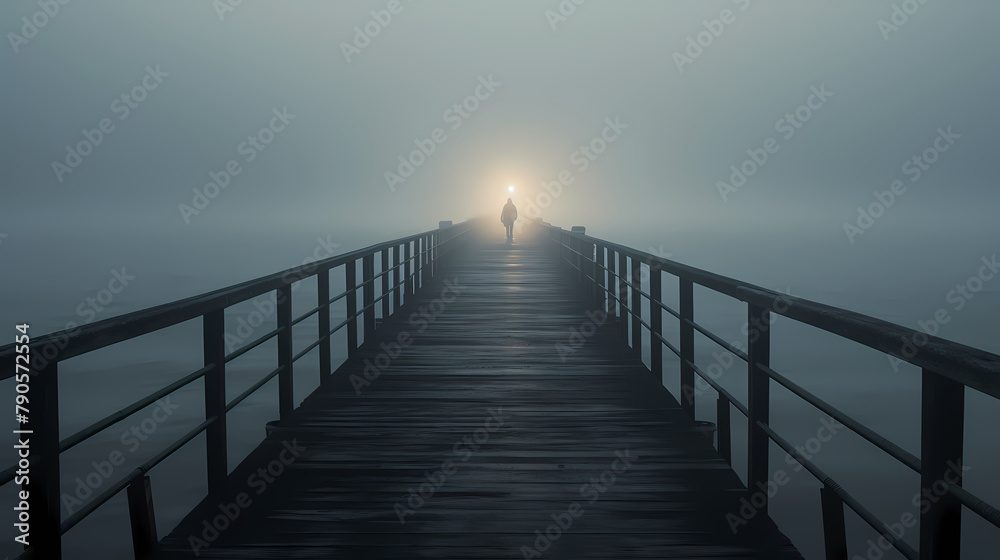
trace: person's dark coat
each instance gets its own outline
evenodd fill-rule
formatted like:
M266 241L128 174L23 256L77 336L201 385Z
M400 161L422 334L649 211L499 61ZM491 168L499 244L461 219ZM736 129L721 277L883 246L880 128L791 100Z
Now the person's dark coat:
M509 198L503 209L501 214L500 221L506 226L512 225L516 221L517 217L517 211L515 206L510 198Z

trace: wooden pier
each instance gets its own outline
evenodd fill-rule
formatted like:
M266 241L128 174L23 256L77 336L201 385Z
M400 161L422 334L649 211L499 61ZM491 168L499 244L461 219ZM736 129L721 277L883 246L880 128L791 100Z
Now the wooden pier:
M163 558L190 557L195 547L203 558L513 558L532 557L557 558L801 558L767 518L733 535L724 516L737 512L745 489L710 441L623 342L602 311L586 310L577 291L565 289L566 275L539 243L514 243L489 243L477 246L447 268L401 315L383 326L377 341L410 340L393 359L375 340L336 372L330 382L310 396L232 476L234 488L193 511L161 545ZM304 449L259 497L244 482L260 467L276 459L292 440ZM207 543L203 521L220 515L219 502L234 502L242 490L255 500L214 542ZM387 363L377 377L361 384L366 364ZM592 334L580 341L570 339L574 331ZM574 503L579 505L578 518L567 512Z
M856 515L908 560L961 559L962 517L971 513L1000 529L1000 510L965 489L953 466L963 464L966 391L1000 398L1000 356L846 310L782 294L590 236L540 223L530 223L512 244L480 234L473 220L378 244L187 299L31 339L31 479L23 488L31 513L31 544L19 558L57 560L64 555L62 536L117 495L127 493L134 558L455 558L459 559L530 558L727 558L792 559L801 557L768 516L767 496L752 492L770 480L769 452L773 445L791 455L819 482L826 559L848 560L845 515ZM919 454L913 454L770 368L770 317L775 313L921 367L922 391ZM934 488L940 497L919 513L919 549L914 547L771 427L769 394L777 384L919 475L921 488ZM192 320L202 322L204 366L66 437L59 437L60 362ZM104 485L99 493L70 515L60 515L62 472L61 454L194 382L204 386L204 420L127 475ZM205 464L189 474L207 478L209 494L163 539L157 533L151 470L204 433ZM268 435L238 466L228 464L227 414L268 383L277 383L279 419L261 418ZM695 286L746 303L748 329L746 345L731 345L696 320ZM231 352L225 346L225 309L265 294L275 295L277 327ZM702 369L694 354L696 336L746 363L748 399L737 399ZM277 343L277 367L234 398L227 394L227 364L273 338ZM295 407L296 362L307 355L319 362L320 387ZM715 390L717 426L696 421L694 389L697 376ZM293 317L293 283L315 281L317 297L309 312ZM0 346L1 380L13 377L25 344ZM292 334L316 314L316 342L294 353ZM732 468L732 439L746 440L745 484ZM680 385L673 394L661 385L663 364L679 365ZM333 364L334 333L345 333L347 361ZM664 277L676 278L678 308L666 304ZM17 464L0 473L0 485L16 483ZM747 418L744 434L733 431L733 411ZM343 277L345 290L331 296L331 276ZM664 321L676 321L678 337L665 338ZM740 505L753 498L756 513L746 520ZM921 339L918 349L900 343ZM648 344L649 366L640 360Z

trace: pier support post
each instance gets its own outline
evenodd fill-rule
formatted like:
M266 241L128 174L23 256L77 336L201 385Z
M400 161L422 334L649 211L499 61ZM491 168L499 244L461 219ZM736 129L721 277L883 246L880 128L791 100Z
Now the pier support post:
M389 272L390 262L389 248L386 247L381 250L381 267L380 271L381 275L381 317L384 322L389 317L390 311L390 306L391 294L389 290L390 284L390 276Z
M696 403L694 369L692 365L695 361L694 352L694 284L690 278L679 277L679 313L681 317L679 326L680 362L680 391L682 408L690 418L695 419L695 407Z
M294 410L293 381L292 343L292 284L287 284L277 290L277 317L278 327L283 329L277 336L278 340L278 366L282 368L278 376L279 402L279 420L283 420Z
M606 313L606 317L610 317L611 313L606 302L607 294L606 295L607 285L606 273L607 261L606 250L604 246L596 244L595 267L595 276L596 280L595 299L594 303L597 308Z
M358 345L358 340L357 293L356 289L357 285L356 260L352 259L345 263L345 266L346 315L345 320L350 319L347 323L347 351L348 357L352 356L356 353Z
M414 263L412 261L412 248L411 241L406 241L404 248L404 272L406 295L406 300L409 300L415 293L416 288L415 283Z
M629 337L629 314L628 310L629 306L628 300L629 296L629 290L626 284L628 276L626 273L626 255L620 251L617 251L617 291L619 315L618 315L622 339L625 344L628 345Z
M204 366L213 365L212 369L205 374L205 420L214 417L215 421L206 428L206 448L207 478L209 494L215 493L224 487L228 473L226 407L226 379L224 309L216 309L203 315Z
M362 259L362 280L363 306L364 342L367 343L371 341L374 335L375 326L374 291L374 254L367 254Z
M155 522L155 516L152 499L150 476L144 476L133 481L127 488L127 496L133 545L135 560L148 560L153 559L158 548L158 541Z
M848 560L848 555L845 520L844 515L844 505L840 497L827 486L820 487L822 513L824 532L824 540L826 555L826 560Z
M769 478L768 468L769 435L758 426L758 422L765 424L769 423L769 391L770 377L760 366L769 366L770 356L770 311L753 304L749 304L748 319L749 329L748 336L749 358L748 371L749 375L748 388L748 465L747 486L750 491L766 486ZM767 502L757 510L767 514Z
M663 354L663 344L659 339L662 335L662 327L663 311L659 305L662 298L662 273L659 268L650 265L649 291L650 295L650 324L651 328L650 339L650 370L657 382L662 384Z
M437 265L437 235L432 233L428 235L428 261L430 278L433 279L437 273L436 269Z
M727 463L732 467L731 446L731 418L730 420L731 405L727 398L720 393L717 400L717 428L718 450L720 454Z
M415 291L419 291L423 286L425 282L424 272L425 264L424 266L425 260L424 252L426 249L426 237L421 237L417 239L417 245L415 249Z
M595 244L589 241L581 240L580 245L583 256L581 260L581 276L584 283L584 290L586 305L591 306L595 304L597 297L597 274L595 250Z
M951 484L962 486L965 395L965 385L924 368L922 374L921 449L921 491L938 493L939 488ZM930 501L930 507L921 509L920 524L920 560L939 560L960 558L962 502L946 492L936 501Z
M59 426L58 363L54 357L41 370L34 372L29 381L31 406L28 421L24 428L33 432L26 435L14 434L24 440L34 440L30 449L33 461L31 467L32 472L27 484L21 487L28 492L31 523L30 542L36 550L36 558L61 559ZM42 347L31 346L32 355L42 356Z
M328 378L332 372L331 345L332 341L330 319L330 292L329 269L323 269L317 273L317 303L319 307L318 326L318 333L320 342L319 351L320 384Z
M395 245L393 250L395 265L392 275L393 281L394 305L392 313L396 313L402 304L403 291L405 288L405 283L401 277L403 269L402 267L403 261L401 245Z
M642 358L642 334L641 315L642 301L640 293L641 289L641 262L634 255L630 258L631 264L630 279L631 289L630 306L634 312L631 317L632 329L631 335L632 341L632 349L641 362Z

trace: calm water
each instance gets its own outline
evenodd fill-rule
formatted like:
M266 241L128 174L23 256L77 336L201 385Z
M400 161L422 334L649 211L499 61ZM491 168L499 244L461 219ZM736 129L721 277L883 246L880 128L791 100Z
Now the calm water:
M928 254L928 244L875 242L866 247L849 247L842 238L804 240L782 233L756 240L754 247L739 237L590 229L590 233L760 285L866 313L910 327L946 308L950 320L940 326L940 336L1000 353L997 329L1000 306L1000 279L987 283L958 309L949 292L978 272L981 258L993 255L985 243ZM247 235L214 238L193 255L183 239L137 242L115 235L83 241L38 239L19 245L13 237L3 245L4 258L32 260L32 277L4 276L7 300L0 316L6 325L28 320L35 336L65 327L67 321L89 322L190 296L300 264L307 256L342 252L407 233L402 231L378 235L315 232L279 238ZM772 359L774 368L915 454L919 454L920 375L912 365L895 368L884 355L781 317L774 325ZM200 367L201 322L191 321L60 365L61 434L62 438ZM200 382L175 393L162 413L151 406L62 455L65 517L199 423L205 414ZM910 501L919 488L918 477L845 428L815 451L815 462L888 523L917 510ZM822 558L818 484L809 473L785 462L785 455L772 446L772 470L784 470L791 480L774 497L771 514L808 558ZM202 435L152 471L159 534L164 535L204 496L204 439ZM967 396L967 488L993 504L1000 504L1000 486L991 477L1000 465L1000 451L990 422L1000 411L998 403L971 390ZM66 535L66 558L128 558L131 553L125 496L121 493ZM263 423L277 418L277 385L273 380L234 410L229 416L230 466L237 464L264 435ZM771 409L775 428L792 444L805 445L823 424L823 414L774 385ZM728 341L741 340L746 311L740 304L701 289L696 291L696 318ZM227 328L234 348L275 328L266 296L227 310ZM231 399L276 366L276 347L270 341L230 364L227 384ZM964 536L965 558L993 558L986 545L1000 541L997 531L967 513ZM296 398L298 402L318 385L318 365L315 351L296 363ZM850 553L865 557L868 539L877 537L854 513L847 513ZM733 456L740 476L744 476L746 421L733 411ZM736 364L724 369L719 381L739 398L745 399L745 367ZM14 556L11 510L0 513L0 554ZM315 284L306 280L294 293L296 316L315 304ZM294 328L296 353L315 339L316 318L309 319ZM722 359L715 344L699 337L696 360L705 366ZM698 416L714 422L715 392L706 388L697 398ZM666 350L664 382L677 394L677 364ZM128 285L109 302L101 292L116 274L127 279ZM260 309L267 320L253 328L244 322ZM0 382L0 398L13 399L13 384ZM838 252L837 262L855 263L848 269L823 266ZM13 487L0 489L0 503L13 503ZM677 340L676 322L664 320L669 340ZM335 339L335 363L343 359L343 338ZM0 451L4 466L14 462L10 448ZM918 529L914 526L904 537L916 546ZM344 283L338 274L332 289L338 294ZM676 294L676 284L664 281L664 291Z

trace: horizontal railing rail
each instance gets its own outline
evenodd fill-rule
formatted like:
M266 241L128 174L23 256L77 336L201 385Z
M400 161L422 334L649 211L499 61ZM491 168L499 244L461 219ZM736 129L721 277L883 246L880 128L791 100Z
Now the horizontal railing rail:
M319 347L320 383L332 375L332 335L346 327L348 357L357 353L359 329L367 343L377 330L376 311L382 320L390 317L434 277L452 252L468 240L473 223L469 221L374 245L196 296L31 339L28 344L32 357L29 379L34 408L27 429L32 432L31 477L26 486L32 521L31 544L20 557L59 559L62 553L61 536L123 490L127 489L135 556L142 559L156 550L155 520L150 519L152 493L148 472L201 433L205 433L209 493L223 487L228 474L226 414L271 380L278 376L279 420L284 420L294 409L293 364ZM203 325L204 366L60 440L58 410L58 364L66 360L200 317ZM205 380L205 420L89 501L66 519L60 518L60 454L200 379ZM278 327L227 354L225 350L225 310L231 306L274 291ZM230 401L226 400L226 364L264 343L277 339L278 366ZM317 284L317 305L296 318L292 317L292 284L315 277ZM292 327L318 313L317 340L292 356ZM7 379L28 368L17 363L18 348L13 344L0 347L1 379ZM347 289L330 298L330 270L342 266ZM331 304L346 298L344 320L331 328ZM25 464L16 464L0 473L0 486L11 483ZM17 375L16 384L25 385L23 376ZM380 261L380 272L375 273L376 256ZM356 280L361 260L361 281Z
M642 332L649 332L651 373L662 382L662 347L666 347L680 359L680 406L695 419L695 374L716 391L717 443L721 456L732 465L730 411L734 407L748 418L747 491L767 487L769 442L773 441L820 481L825 545L828 559L847 560L844 504L854 511L904 556L912 560L958 559L960 552L962 506L1000 529L1000 510L962 488L961 469L954 473L954 466L963 464L964 392L966 387L1000 399L1000 356L869 316L777 292L594 237L545 224L537 224L547 232L558 259L572 271L590 303L616 316L623 341L641 358ZM914 365L922 369L921 451L919 458L770 368L770 322L773 313L842 337ZM944 484L946 495L920 512L920 548L915 550L838 483L780 436L769 423L770 385L773 380L921 476L922 489ZM732 345L694 320L694 289L696 285L747 303L748 330L746 348ZM748 403L742 403L695 363L694 340L696 331L748 365ZM679 310L670 309L662 300L662 273L678 278ZM679 340L676 346L663 337L662 322L664 310L679 321ZM650 305L649 321L642 319L642 299ZM642 290L642 272L648 272L649 293ZM759 510L767 513L767 493Z

